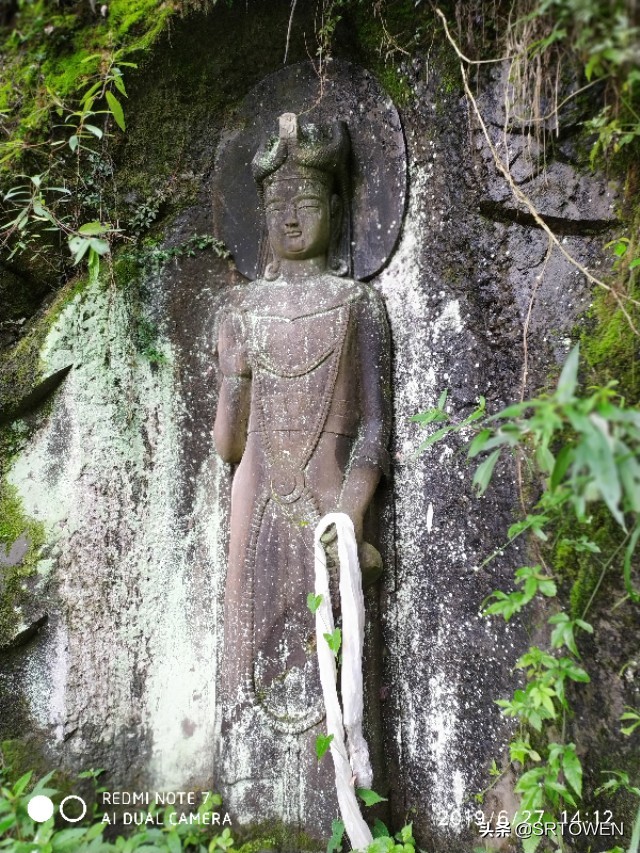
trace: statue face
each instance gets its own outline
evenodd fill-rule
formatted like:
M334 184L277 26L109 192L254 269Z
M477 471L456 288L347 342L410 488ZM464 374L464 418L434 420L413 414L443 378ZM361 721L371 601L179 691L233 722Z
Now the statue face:
M330 241L330 196L328 188L319 182L303 178L292 178L275 181L265 188L265 202L267 225L270 243L277 258L292 260L303 260L326 255Z

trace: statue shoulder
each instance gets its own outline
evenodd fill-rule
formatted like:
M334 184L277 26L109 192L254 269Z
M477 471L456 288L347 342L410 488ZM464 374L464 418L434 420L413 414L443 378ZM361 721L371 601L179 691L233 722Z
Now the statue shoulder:
M327 293L328 291L336 302L349 303L353 303L363 298L365 285L363 283L356 280L335 275L328 275L326 283Z
M226 289L221 295L219 302L219 311L220 315L225 316L232 314L238 314L244 311L245 302L248 294L248 286L245 284L240 284Z
M362 310L374 313L378 316L386 318L386 310L383 299L377 290L367 283L357 281L353 281L354 302L356 301Z
M260 278L242 286L242 293L241 298L238 304L238 310L245 312L252 313L273 298L273 282L265 279Z

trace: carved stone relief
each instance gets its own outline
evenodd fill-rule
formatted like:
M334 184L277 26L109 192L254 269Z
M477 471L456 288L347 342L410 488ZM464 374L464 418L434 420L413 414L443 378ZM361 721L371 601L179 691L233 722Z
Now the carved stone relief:
M307 595L314 590L313 529L325 512L345 511L354 523L365 584L375 582L381 571L380 553L364 538L365 518L382 475L387 472L391 410L389 333L383 302L372 287L352 279L351 156L348 126L343 121L317 125L287 113L280 117L278 134L267 139L252 159L252 169L266 222L257 281L234 288L219 320L218 353L222 381L214 431L217 450L223 459L234 466L224 618L223 705L218 769L229 806L242 818L244 809L248 815L257 790L271 791L272 814L294 827L321 830L336 816L331 766L315 764L314 740L322 730L324 710L316 657L314 619L307 606ZM268 758L279 753L291 756L285 763L298 783L275 778Z

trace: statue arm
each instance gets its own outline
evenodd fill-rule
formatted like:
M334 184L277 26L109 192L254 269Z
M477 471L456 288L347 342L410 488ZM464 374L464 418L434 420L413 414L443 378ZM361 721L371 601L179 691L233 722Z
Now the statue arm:
M218 342L218 354L222 379L214 427L214 438L217 451L223 460L228 463L238 463L242 457L245 448L250 408L251 374L244 341L243 325L240 315L229 313L223 320L220 326Z
M354 444L340 499L340 509L348 514L354 523L358 540L362 540L362 526L365 513L373 497L382 474L389 471L388 445L391 425L390 346L388 325L383 302L376 292L367 288L365 297L356 304L358 363L358 374L356 380L359 386L360 404L360 421L358 435Z

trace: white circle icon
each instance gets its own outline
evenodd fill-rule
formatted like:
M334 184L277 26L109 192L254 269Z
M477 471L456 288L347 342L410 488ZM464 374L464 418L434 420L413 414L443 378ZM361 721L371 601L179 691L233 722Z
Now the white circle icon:
M73 823L80 821L86 815L87 809L86 802L80 797L76 795L68 795L60 802L59 811L61 816L66 822ZM82 808L81 814L76 817L70 817L65 814L64 809L65 804L72 800L76 800L81 804Z
M53 815L54 805L52 801L48 796L42 795L36 795L30 799L27 806L27 810L30 818L37 823L42 823L46 821Z

